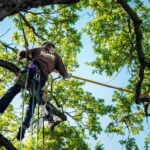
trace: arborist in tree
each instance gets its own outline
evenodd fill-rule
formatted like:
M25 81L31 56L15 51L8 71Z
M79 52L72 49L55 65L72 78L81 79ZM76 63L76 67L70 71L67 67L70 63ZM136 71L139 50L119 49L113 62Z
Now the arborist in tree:
M39 86L39 99L41 104L42 102L42 96L43 94L42 89L44 86L48 78L48 76L51 72L56 71L63 77L63 79L70 77L70 76L67 72L60 56L56 53L54 44L50 42L44 42L41 47L28 50L29 51L21 51L18 58L23 59L25 58L33 60L32 61L32 62L28 68L26 74L28 74L28 78L27 82L29 85L31 90L32 90L32 85L33 77L34 79L36 74L37 76L37 71L38 71L40 75L39 84L37 81L35 85L35 90L36 92ZM33 91L31 91L31 95L30 100L29 98L28 106L24 120L21 127L20 126L19 131L17 135L17 139L19 140L24 138L24 135L27 128L29 127L32 116L35 109L36 104L38 100L37 99L33 94ZM21 90L24 86L23 87L23 83L18 80L11 88L7 90L7 91L4 95L0 100L0 113L3 113L6 109L12 100ZM33 98L34 99L34 103L33 100ZM21 130L22 128L22 132Z

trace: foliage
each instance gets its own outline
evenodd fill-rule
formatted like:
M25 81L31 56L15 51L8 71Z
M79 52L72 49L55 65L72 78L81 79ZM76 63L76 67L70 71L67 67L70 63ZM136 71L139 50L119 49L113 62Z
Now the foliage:
M126 140L121 140L120 143L121 145L125 145L126 146L126 150L139 150L138 146L137 146L134 138L129 138Z
M92 0L87 3L83 2L84 5L90 9L90 20L82 31L89 36L91 40L94 44L93 48L97 58L92 62L87 63L95 68L93 73L97 73L101 74L105 72L110 78L114 73L119 73L122 68L127 68L129 71L130 77L127 88L133 91L135 90L135 85L138 79L138 73L140 62L139 64L138 56L136 52L136 48L134 28L133 23L127 13L123 10L119 4L114 1L107 0L101 1L96 1ZM128 131L130 135L139 135L140 131L144 130L145 126L144 122L145 114L143 106L135 105L134 96L127 93L123 93L115 92L112 99L113 105L112 112L108 115L112 120L108 125L106 129L106 133L114 133L124 136ZM149 11L149 3L147 2L130 0L128 4L131 8L135 11L142 21L141 29L143 36L143 40L142 42L145 56L148 61L150 55L149 51L150 47L149 42L149 36L150 32L149 27L150 22L149 20L150 16ZM146 68L144 74L144 80L142 86L142 93L149 94L149 88L148 84L150 79L148 75L149 73L149 68ZM126 144L130 146L130 141L135 143L135 139L134 141L130 139Z
M45 39L56 43L57 51L61 56L69 72L72 72L79 67L77 57L82 47L81 38L83 33L86 33L90 38L93 43L93 52L98 57L92 62L87 63L94 68L94 72L100 74L105 73L110 77L114 74L120 72L121 69L125 67L129 70L130 76L127 89L134 90L138 75L139 60L136 52L135 41L135 36L133 23L119 4L112 0L84 0L79 3L71 5L51 5L46 7L42 7L38 9L31 9L21 12L23 17L22 19L23 27L29 43L29 47L36 47L42 44ZM45 149L53 150L58 148L69 150L70 148L74 148L74 150L81 150L79 149L89 150L90 146L87 141L89 136L96 140L100 134L104 131L111 135L115 133L124 137L127 133L131 136L139 135L145 128L143 123L145 118L144 108L140 105L135 105L134 96L126 93L114 92L112 99L112 105L106 106L103 99L101 98L96 99L92 94L83 90L84 82L71 79L66 81L60 80L55 81L53 88L53 93L61 104L62 103L64 110L67 115L68 121L57 126L54 132L50 132L46 123L45 128ZM146 5L143 1L137 0L130 0L129 3L131 7L139 16L143 20L141 28L143 35L143 46L146 59L150 59L149 43L150 27L150 16L149 5ZM15 136L16 132L9 132L12 131L17 131L18 126L21 121L20 116L14 113L13 106L10 106L4 115L0 119L0 127L3 134L11 139ZM16 49L24 49L24 39L19 15L16 15L9 19L14 21L16 30L11 39L18 45ZM8 87L13 83L14 79L13 74L2 68L0 68L0 77L3 81L0 85L0 96L2 96ZM0 44L0 59L9 59L18 66L23 68L25 64L21 64L16 58L16 52L9 49L6 52L6 47ZM75 27L76 24L80 18L80 12L85 10L89 10L89 20L80 33ZM125 140L119 140L120 144L124 146L128 150L132 149L139 150L135 138L130 137ZM35 149L36 137L36 130L34 130L34 138L32 139L30 132L26 133L29 137L25 139L24 146L24 150L31 149ZM149 94L149 75L150 71L146 67L142 89L142 93ZM102 128L100 120L105 114L111 119L106 128L107 129ZM103 144L99 143L95 146L95 150L100 150L104 149ZM149 134L145 139L145 149L148 149L149 143ZM42 131L40 131L39 149L42 149ZM46 96L49 97L50 85L47 85L47 91ZM13 144L17 146L20 143L14 139ZM48 82L52 82L50 78Z
M100 144L100 142L98 142L95 147L95 150L104 150L103 144Z

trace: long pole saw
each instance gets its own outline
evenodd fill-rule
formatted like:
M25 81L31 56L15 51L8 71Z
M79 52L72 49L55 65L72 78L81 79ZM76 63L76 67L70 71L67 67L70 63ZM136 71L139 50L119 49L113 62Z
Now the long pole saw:
M84 81L95 84L109 88L118 90L133 94L134 96L135 92L130 90L119 87L114 86L106 84L99 82L84 78L72 75L73 78ZM141 96L147 96L145 97L150 98L150 96L148 95L144 95L146 94L142 93Z
M72 77L77 79L81 80L92 83L103 86L110 88L115 89L122 91L124 91L130 93L135 93L133 91L129 90L123 88L110 85L99 82L88 79L87 79L80 77L72 75Z

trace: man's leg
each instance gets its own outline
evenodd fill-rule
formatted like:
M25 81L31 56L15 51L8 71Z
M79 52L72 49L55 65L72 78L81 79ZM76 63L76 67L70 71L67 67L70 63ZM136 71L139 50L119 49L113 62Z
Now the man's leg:
M35 110L35 107L37 102L35 98L33 99L32 95L31 98L30 97L29 101L26 113L23 123L23 125L26 125L28 129L29 125L30 127L30 122Z
M24 120L22 124L23 125L22 130L22 135L20 136L21 132L21 128L20 126L19 131L17 135L17 139L19 140L24 138L24 135L27 128L29 128L31 119L33 114L34 114L34 110L35 110L36 103L41 103L41 101L42 97L41 99L42 94L40 94L41 93L41 90L44 86L47 79L48 78L43 77L42 73L41 75L40 86L40 92L39 90L40 93L39 92L40 95L39 100L35 98L37 97L34 95L34 103L33 100L33 96L31 96L31 98L29 100L28 106ZM35 69L34 65L32 65L32 69L30 70L29 71L29 79L31 79L32 81L34 74L35 76ZM36 85L40 83L37 83L35 86L35 88L36 92L39 85Z
M15 85L8 89L6 93L4 95L0 100L0 113L3 113L9 105L14 97L21 91L22 86L18 84L15 84Z
M30 97L26 113L24 120L22 124L22 127L19 128L19 133L18 131L17 138L18 140L22 140L24 137L26 129L29 128L32 116L33 116L35 109L37 103L41 103L41 101L42 97L41 99L42 94L40 93L39 92L40 95L39 100L35 98L37 97L35 95L33 99L33 96ZM22 128L22 133L21 131Z
M30 87L31 91L31 95L32 95L29 100L28 105L26 112L25 119L24 117L23 125L27 125L25 126L29 127L31 118L32 118L32 116L34 113L35 107L37 102L35 94L36 92L36 87L39 85L36 85L36 80L35 82L34 77L38 68L35 64L31 64L29 68L29 80L28 80Z
M34 95L34 99L33 96L30 97L27 110L26 113L23 123L23 125L27 125L25 126L29 127L32 116L34 113L35 107L38 102L39 104L42 103L41 99L42 101L43 92L41 90L45 84L46 80L43 80L43 78L40 82L40 86L39 93L36 94L40 94L39 95L39 99L35 97L38 96L38 95ZM38 89L37 89L39 85L36 84L35 86L36 90L35 88L36 92L34 94L36 93Z
M22 124L22 135L20 135L21 133L21 128L20 126L19 131L17 135L17 139L20 140L21 138L21 141L24 137L26 129L29 128L31 119L34 113L36 104L37 103L35 98L33 99L32 95L29 100L29 101L27 109L24 120Z

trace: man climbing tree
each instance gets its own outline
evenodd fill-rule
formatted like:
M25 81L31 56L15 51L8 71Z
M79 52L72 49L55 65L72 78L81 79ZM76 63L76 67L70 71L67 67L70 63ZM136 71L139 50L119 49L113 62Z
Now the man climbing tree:
M34 92L33 91L33 84L32 84L35 79L35 74L36 76L38 71L39 73L39 78L35 83L34 87L36 92L39 91L39 103L43 104L42 100L42 96L43 94L42 89L44 86L48 78L48 76L52 71L56 70L63 78L64 79L69 77L69 75L66 70L61 58L55 51L55 46L53 43L49 42L44 42L41 47L28 50L29 51L21 51L19 55L19 59L23 59L25 58L30 59L33 61L32 62L26 71L25 71L27 75L26 79L28 86L31 91L31 96L28 103L28 106L24 120L21 127L20 126L19 131L17 135L17 139L19 140L24 138L24 135L27 128L29 127L32 116L35 109L35 107L38 101L38 99ZM12 100L20 91L22 87L24 87L25 83L24 85L19 79L11 88L7 90L7 91L4 95L0 100L0 113L3 113L9 105Z

